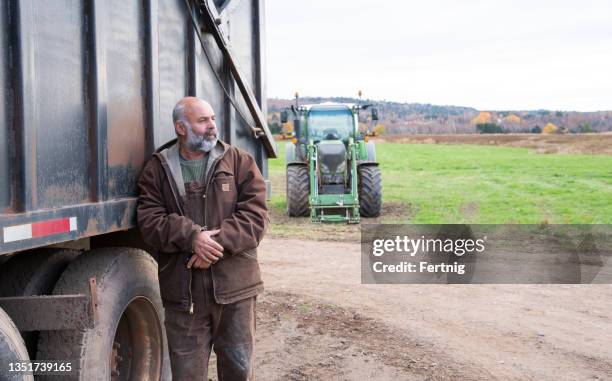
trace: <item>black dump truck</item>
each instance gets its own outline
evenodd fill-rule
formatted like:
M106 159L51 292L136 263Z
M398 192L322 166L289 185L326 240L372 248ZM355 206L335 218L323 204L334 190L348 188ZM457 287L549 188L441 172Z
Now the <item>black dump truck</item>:
M137 182L142 168L154 150L175 137L171 114L176 101L189 94L209 101L216 111L220 138L251 153L267 179L267 158L276 157L275 145L266 123L264 0L4 0L0 2L0 226L0 379L33 379L24 369L37 368L41 378L86 380L149 380L170 379L170 372L155 256L143 243L135 223Z

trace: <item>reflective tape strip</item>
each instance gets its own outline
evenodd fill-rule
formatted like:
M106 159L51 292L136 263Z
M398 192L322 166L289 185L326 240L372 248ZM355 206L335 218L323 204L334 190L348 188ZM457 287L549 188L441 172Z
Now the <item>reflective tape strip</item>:
M41 221L32 223L7 227L3 228L3 237L4 243L12 242L58 234L67 233L72 231L76 231L78 226L76 217Z
M69 227L70 231L76 231L77 229L77 218L75 217L71 217L69 220Z
M32 229L31 224L22 225L7 227L4 228L4 243L11 242L28 239L32 238Z

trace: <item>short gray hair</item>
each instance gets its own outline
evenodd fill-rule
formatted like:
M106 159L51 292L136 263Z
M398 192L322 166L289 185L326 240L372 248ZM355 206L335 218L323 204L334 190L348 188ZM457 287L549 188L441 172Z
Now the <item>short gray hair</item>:
M175 106L173 110L172 116L173 120L173 124L177 124L175 123L180 122L184 123L185 121L185 102L179 101Z

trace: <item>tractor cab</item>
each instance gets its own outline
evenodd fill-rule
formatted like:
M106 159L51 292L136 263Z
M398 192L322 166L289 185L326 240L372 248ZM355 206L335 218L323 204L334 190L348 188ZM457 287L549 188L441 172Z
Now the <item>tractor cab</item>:
M302 216L310 214L312 222L341 222L358 223L361 215L372 218L380 213L381 193L380 171L376 162L373 142L366 142L358 130L358 119L360 106L331 103L325 103L316 105L293 107L295 139L286 145L287 177L287 202L289 216Z
M355 125L355 121L353 113L348 107L341 105L333 105L331 106L326 106L312 107L308 114L307 121L308 131L312 140L317 143L323 140L327 141L332 140L339 140L348 145L348 137L354 137Z
M342 194L350 192L350 178L347 168L348 157L347 150L349 139L354 136L355 124L354 115L348 107L341 105L311 107L307 120L309 138L317 148L317 154L319 185L319 194Z

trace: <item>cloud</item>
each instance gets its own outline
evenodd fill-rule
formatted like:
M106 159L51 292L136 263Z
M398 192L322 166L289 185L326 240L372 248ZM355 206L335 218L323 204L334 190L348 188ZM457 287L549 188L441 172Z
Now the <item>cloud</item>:
M340 0L300 2L292 0L267 0L268 96L289 97L297 90L304 95L339 96L355 96L358 89L363 89L365 96L377 99L472 106L482 109L568 109L588 111L612 108L612 77L608 74L612 63L612 2L608 1L467 1L457 2L440 0L425 2L386 1L382 2Z

